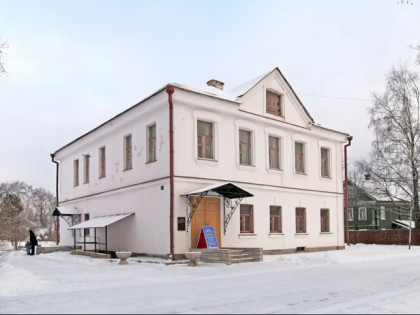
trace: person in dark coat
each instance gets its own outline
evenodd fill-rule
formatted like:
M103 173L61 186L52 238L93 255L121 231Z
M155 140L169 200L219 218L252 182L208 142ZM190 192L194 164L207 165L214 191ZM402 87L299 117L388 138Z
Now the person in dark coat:
M30 235L31 251L30 255L34 255L35 251L35 246L39 245L38 244L36 237L33 231L31 230L29 230Z

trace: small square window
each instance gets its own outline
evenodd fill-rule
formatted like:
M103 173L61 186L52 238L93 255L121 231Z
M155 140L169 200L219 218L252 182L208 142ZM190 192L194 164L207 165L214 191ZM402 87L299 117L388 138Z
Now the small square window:
M279 116L283 116L281 102L282 104L282 95L277 93L272 92L267 90L266 93L266 111L271 114Z
M178 231L185 231L186 229L186 221L185 217L177 217L177 221Z

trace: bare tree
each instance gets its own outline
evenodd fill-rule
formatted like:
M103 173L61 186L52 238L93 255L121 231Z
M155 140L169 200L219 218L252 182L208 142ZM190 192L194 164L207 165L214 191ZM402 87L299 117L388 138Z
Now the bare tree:
M7 74L7 72L4 65L3 58L4 60L5 51L9 46L7 41L2 40L2 38L0 35L0 76L3 74Z
M369 127L373 128L375 136L368 166L366 170L372 174L376 192L381 195L389 198L393 201L412 201L413 212L417 228L420 228L419 190L420 150L420 91L419 68L409 68L408 64L397 67L393 67L386 79L386 88L383 94L374 93L375 104L368 110L371 116Z
M1 239L10 241L17 251L19 243L27 238L28 234L29 227L29 223L25 214L24 207L20 199L17 195L7 193L2 200L0 205L1 211L0 216L0 220L2 223L1 235Z

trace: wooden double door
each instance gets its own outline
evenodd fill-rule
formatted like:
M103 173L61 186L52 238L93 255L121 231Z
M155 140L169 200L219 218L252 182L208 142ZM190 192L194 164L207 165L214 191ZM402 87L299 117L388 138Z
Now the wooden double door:
M220 204L220 199L218 198L205 197L201 201L193 216L191 223L191 248L196 248L198 239L203 226L213 226L215 231L219 247L221 247L221 227ZM196 197L193 197L192 203L198 202Z

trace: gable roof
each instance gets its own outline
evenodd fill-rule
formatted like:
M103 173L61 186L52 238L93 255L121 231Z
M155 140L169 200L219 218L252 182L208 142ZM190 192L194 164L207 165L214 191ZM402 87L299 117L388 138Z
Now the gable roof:
M305 107L302 102L297 95L290 84L281 72L278 67L277 67L272 70L261 75L256 77L255 78L236 87L228 91L231 95L235 95L237 100L243 96L248 92L260 82L269 75L274 72L277 72L287 85L300 105L301 105L304 111L308 116L311 122L315 124L314 120Z
M181 89L196 93L218 98L238 104L241 104L240 98L248 92L260 82L269 75L274 72L278 72L278 73L287 85L312 123L315 123L313 119L289 83L277 67L272 70L264 73L256 77L229 90L221 90L210 86L194 87L187 85L176 83L169 83L159 89L139 102L113 117L98 126L72 141L58 149L51 155L53 157L59 152L72 144L115 119L132 110L157 94L165 90L168 86L172 86Z

